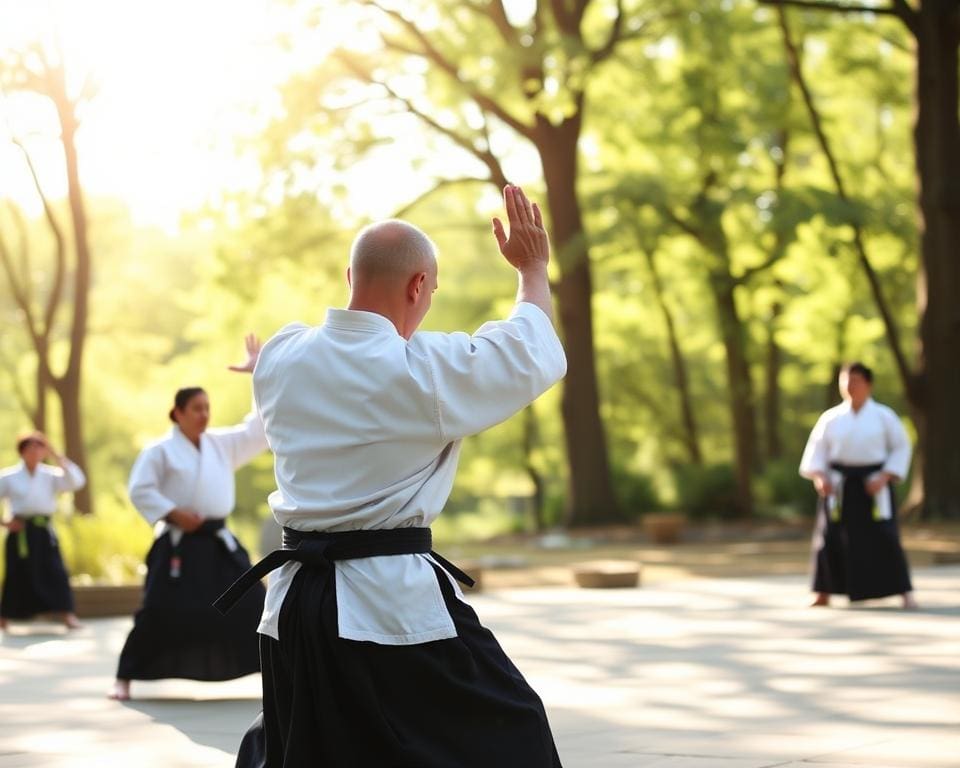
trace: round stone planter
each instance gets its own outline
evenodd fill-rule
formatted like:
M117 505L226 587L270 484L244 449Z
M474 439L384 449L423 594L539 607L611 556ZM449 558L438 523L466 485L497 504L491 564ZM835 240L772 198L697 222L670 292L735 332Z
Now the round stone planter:
M645 534L654 544L670 544L678 542L682 536L687 520L685 515L677 513L647 514L642 519L642 526Z
M575 582L582 588L634 588L639 585L641 567L639 563L631 561L613 560L583 562L573 567Z

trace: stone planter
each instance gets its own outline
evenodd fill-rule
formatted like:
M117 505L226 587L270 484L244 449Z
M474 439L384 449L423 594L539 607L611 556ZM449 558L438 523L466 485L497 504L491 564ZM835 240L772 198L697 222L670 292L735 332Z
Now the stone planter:
M573 567L575 582L582 588L634 588L639 585L641 567L639 563L633 561L613 560L583 562Z
M686 515L678 513L646 514L642 519L642 524L645 535L655 544L672 544L680 540L687 521Z
M91 618L133 615L141 606L143 589L141 584L135 585L81 585L72 587L75 599L77 616L81 618Z

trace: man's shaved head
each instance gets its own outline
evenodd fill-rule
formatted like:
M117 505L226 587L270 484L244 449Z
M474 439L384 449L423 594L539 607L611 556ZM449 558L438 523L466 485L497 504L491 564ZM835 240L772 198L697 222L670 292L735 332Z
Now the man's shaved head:
M366 226L356 237L351 248L350 263L351 278L354 285L361 285L370 281L389 280L406 280L419 272L434 273L436 266L436 248L428 236L418 228L402 220L387 220Z

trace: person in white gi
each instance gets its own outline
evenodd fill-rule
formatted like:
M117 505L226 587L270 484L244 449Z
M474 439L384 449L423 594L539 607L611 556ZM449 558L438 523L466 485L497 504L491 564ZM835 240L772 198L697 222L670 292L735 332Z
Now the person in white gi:
M74 600L52 523L59 494L76 491L84 486L86 478L80 467L56 451L42 432L33 432L18 440L17 448L22 460L19 464L0 471L0 500L7 499L12 518L4 524L8 531L5 550L5 575L0 604L0 629L5 629L9 619L28 619L42 613L56 613L68 629L78 629L81 625L74 612ZM43 462L49 458L58 466L51 466Z
M510 232L494 219L494 231L501 253L519 275L517 302L508 319L486 323L473 334L416 332L439 285L434 243L412 224L394 220L371 225L354 239L347 276L351 291L348 309L328 309L323 326L288 325L266 343L254 373L254 394L274 456L277 487L268 502L284 529L285 547L265 560L267 569L291 559L272 575L260 628L265 710L244 736L237 766L429 766L554 768L560 764L542 703L468 605L452 576L467 577L430 550L429 524L441 513L453 485L462 438L497 424L525 407L564 375L567 361L553 325L548 271L549 247L540 212L516 186L503 190Z
M907 477L911 457L911 444L902 423L892 409L872 399L873 372L860 362L844 365L839 378L839 387L844 402L821 415L811 433L801 460L800 474L812 480L818 494L818 518L813 550L815 606L828 606L831 594L845 594L853 601L901 594L904 608L916 608L907 562L899 538L892 484Z
M248 594L239 610L226 619L212 608L213 599L250 566L249 555L224 524L235 503L234 472L266 449L267 445L259 415L252 411L241 425L209 430L210 400L201 387L179 389L169 416L174 425L168 435L144 448L131 469L128 488L131 501L143 517L156 528L156 537L146 560L148 568L143 603L121 654L111 699L127 700L130 696L130 681L175 678L202 680L227 680L259 671L258 651L254 633L263 604L263 587ZM252 372L261 345L252 334L246 340L248 359L244 365L230 367L234 371Z

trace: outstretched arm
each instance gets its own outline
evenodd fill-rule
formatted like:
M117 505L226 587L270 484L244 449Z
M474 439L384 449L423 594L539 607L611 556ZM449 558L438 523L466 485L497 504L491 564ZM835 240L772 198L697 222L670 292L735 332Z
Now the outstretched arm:
M519 283L517 301L534 304L552 319L553 315L548 271L549 255L549 239L543 225L542 214L536 203L531 203L520 187L509 185L503 191L504 203L507 213L509 233L505 231L504 225L499 218L493 218L493 229L501 254L518 272Z

